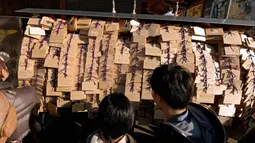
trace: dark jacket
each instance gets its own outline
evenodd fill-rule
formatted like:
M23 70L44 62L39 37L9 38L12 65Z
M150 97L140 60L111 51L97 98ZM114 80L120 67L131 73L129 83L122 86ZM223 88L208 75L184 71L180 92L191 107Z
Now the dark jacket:
M255 139L255 127L251 127L247 132L241 139L241 140L238 141L238 143L254 143Z
M208 109L202 106L197 104L191 103L188 107L188 109L192 117L195 118L200 128L201 134L201 140L204 140L199 142L194 142L175 126L169 122L163 122L158 129L157 133L156 134L156 143L170 142L173 143L226 143L227 140L226 135L224 128L214 112L210 109Z

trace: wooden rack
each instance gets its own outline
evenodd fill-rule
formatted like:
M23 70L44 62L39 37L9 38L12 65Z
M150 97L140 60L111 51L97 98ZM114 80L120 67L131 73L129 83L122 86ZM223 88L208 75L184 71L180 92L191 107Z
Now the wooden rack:
M66 10L48 9L26 8L26 9L17 10L16 12L22 13L35 14L42 14L57 15L76 16L98 17L105 18L114 18L133 19L145 20L162 21L174 22L191 23L201 23L214 24L227 25L246 26L252 27L255 26L255 21L241 20L222 19L206 18L183 17L174 17L157 15L139 14L134 15L132 14L122 13L118 13L114 14L110 12L102 12L82 11Z

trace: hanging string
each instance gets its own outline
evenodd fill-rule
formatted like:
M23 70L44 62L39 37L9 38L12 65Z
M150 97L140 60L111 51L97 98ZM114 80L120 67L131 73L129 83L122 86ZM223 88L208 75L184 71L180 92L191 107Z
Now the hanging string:
M89 72L89 81L93 80L92 79L93 69L94 67L95 55L96 41L96 40L95 38L93 42L92 53L92 61L91 66Z
M251 104L246 104L246 107L242 109L244 109L243 114L247 115L245 117L245 124L247 128L252 125L251 122L253 122L254 119L253 116L254 113L252 109L254 106L254 100L255 84L255 65L253 61L254 55L250 52L252 51L249 47L248 50L247 48L248 58L252 60L252 62L250 66L250 72L252 73L253 79L251 79L251 80L247 82L253 84L252 87L252 93L248 93L251 94L252 94L249 98L248 100L247 98L247 103L251 102L249 103Z
M112 7L113 5L112 9L112 13L116 14L114 13L116 13L115 4L115 0L112 1Z
M52 58L54 58L56 56L60 56L60 48L56 48Z
M224 35L225 38L230 35L231 36L235 36L235 32L234 34L231 30L228 30Z
M121 50L121 55L125 54L124 53L124 51L126 43L126 37L123 37L123 42ZM118 65L118 76L119 74L118 79L118 83L121 79L121 76L120 76L122 73L122 65L120 65L122 64Z
M28 61L31 55L32 48L31 47L32 42L32 38L29 38L28 48L27 49L27 53L25 61L25 71L28 67Z
M133 8L133 13L131 14L136 14L136 0L133 0L134 3Z
M231 63L233 63L234 59L233 59L229 57L230 58L226 58L224 61L225 68L228 68L227 73L227 80L228 78L227 88L230 89L232 88L232 91L230 93L234 94L236 90L237 92L238 90L235 85L234 82L234 78L237 76L233 73Z
M169 65L171 62L171 42L169 42L171 41L167 42L168 49L167 50L167 58L166 56L167 60L167 64Z
M108 58L109 51L110 45L110 41L112 37L112 34L109 34L108 37L108 39L105 52L105 57L104 66L103 77L103 81L106 81L107 77L107 72Z
M255 90L255 65L253 61L251 64L252 70L251 70L253 77L252 81L253 85L253 92L252 92L254 96Z
M126 43L126 39L127 38L123 37L123 42L121 50L121 55L123 55Z
M147 24L146 30L149 30L152 25L152 23L151 22L148 26Z
M122 71L122 65L120 63L118 66L117 64L118 70L118 79L115 81L118 83L120 83Z
M154 71L149 70L151 71L148 71L148 73L145 78L146 78L146 82L149 83L150 78L153 72ZM147 84L146 89L148 90L152 89L151 88L150 84Z
M102 26L99 22L99 20L97 20L96 24L95 22L95 27L92 28L98 28L99 26L102 27Z
M225 58L223 62L224 66L224 68L232 70L231 62L232 64L235 60L229 57L227 58Z
M38 86L37 81L38 83L38 78L42 78L42 76L40 76L38 72L39 68L41 68L42 64L40 61L39 61L36 66L36 73L34 77L35 77L35 86L36 88Z
M249 100L251 102L249 106L250 111L249 109L247 112L248 112L247 122L248 120L247 126L254 126L254 118L255 120L254 115L254 111L252 109L254 108L254 104L255 96L254 98L255 86L255 65L253 61L251 65L252 67L253 80L252 78L253 85L253 89L252 93L253 91L252 95ZM244 108L247 109L248 107Z
M198 66L202 66L202 75L199 75L204 79L201 79L201 82L203 82L203 88L204 86L203 92L206 93L207 93L208 87L207 76L208 78L207 74L208 70L207 72L207 61L204 54L203 49L200 44L197 44L197 50L200 55L199 60L200 60L202 61L200 65Z
M137 67L138 69L137 64L139 60L137 56L136 56L134 60L136 60L134 62L134 66L132 68L131 82L130 89L131 92L134 92L134 89L135 85L134 80L136 75ZM137 55L138 51L138 44L134 47L135 49L135 55Z
M39 50L42 46L43 47L44 42L46 41L47 37L45 36L40 43L40 45Z
M248 82L251 82L253 83L253 95L255 92L255 64L253 58L254 60L254 56L251 51L252 51L249 47L247 50L248 55L249 53L248 58L252 61L251 65L250 65L253 78L251 81Z
M186 39L186 35L185 37L186 32L185 28L182 26L180 31L182 40L181 43L181 56L182 56L179 61L179 62L186 63L188 62L187 56L187 52Z
M176 3L176 7L175 16L177 17L178 16L179 6L179 2Z
M62 24L63 24L62 20L60 20L57 26L57 29L56 34L58 35Z
M79 62L78 69L78 73L77 78L78 76L77 90L80 90L82 82L81 79L81 75L80 77L81 73L81 67L83 56L83 55L85 52L86 46L85 45L81 45L80 48Z
M65 56L64 69L60 71L62 72L63 70L64 72L64 77L66 78L68 76L67 73L68 59L68 55L70 50L72 40L74 36L74 34L72 33L70 38L68 42L66 54L63 56Z

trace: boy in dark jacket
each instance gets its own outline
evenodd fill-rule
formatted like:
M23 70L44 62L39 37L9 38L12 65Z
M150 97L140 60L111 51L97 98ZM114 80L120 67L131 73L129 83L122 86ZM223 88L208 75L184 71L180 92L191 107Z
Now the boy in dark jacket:
M159 128L158 134L156 134L156 142L161 143L161 142L182 143L224 143L226 140L225 131L217 117L213 112L199 105L190 102L192 99L193 93L193 89L194 85L192 76L188 70L176 64L171 64L169 65L164 65L160 67L155 69L150 79L150 83L152 90L152 95L154 100L156 104L156 108L160 110L164 113L165 120Z
M133 143L135 142L133 138L128 134L129 131L133 129L135 117L134 110L131 103L128 98L124 95L122 94L114 93L105 97L100 104L100 105L94 116L96 115L95 119L97 122L99 126L99 130L98 130L87 138L87 143Z

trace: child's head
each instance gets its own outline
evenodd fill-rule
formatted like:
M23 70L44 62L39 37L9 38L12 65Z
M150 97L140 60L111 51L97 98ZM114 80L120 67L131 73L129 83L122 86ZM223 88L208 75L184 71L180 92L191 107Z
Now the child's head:
M125 95L117 93L113 93L105 97L100 104L98 111L98 117L100 125L100 129L101 129L106 139L116 139L120 137L125 134L133 128L135 118L134 111L134 110L131 103L127 97Z

